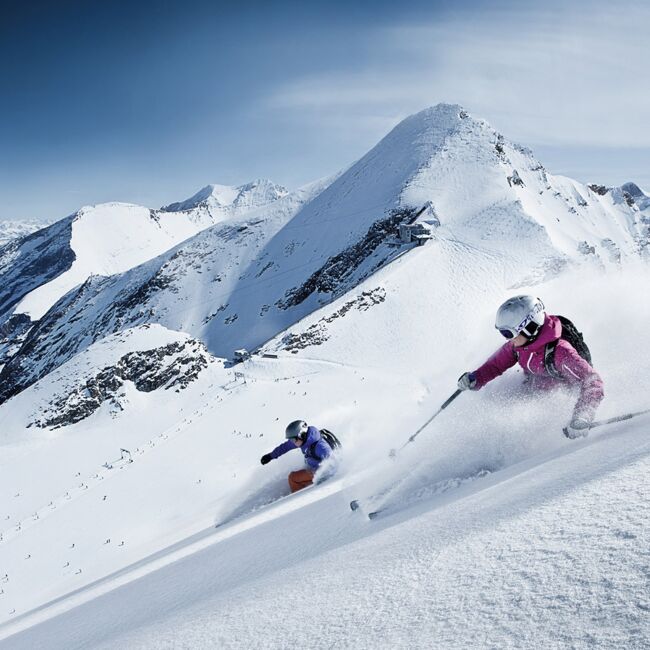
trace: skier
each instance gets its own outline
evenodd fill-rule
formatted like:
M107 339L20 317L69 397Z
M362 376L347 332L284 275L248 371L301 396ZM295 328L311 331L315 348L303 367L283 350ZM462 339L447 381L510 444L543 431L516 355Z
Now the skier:
M264 465L290 451L296 448L300 448L303 454L307 468L294 471L288 475L288 481L292 493L304 488L312 484L316 472L324 461L332 456L332 448L321 434L320 430L313 426L309 426L304 420L295 420L288 425L285 432L286 441L278 446L269 453L262 456L260 463ZM319 479L324 480L332 476L336 469L333 457L325 473Z
M579 395L570 423L565 429L565 435L573 439L587 435L597 408L604 395L602 379L589 363L563 335L563 326L560 317L546 314L541 299L528 295L520 295L512 298L503 303L497 311L495 327L508 341L477 369L471 372L466 372L458 379L458 389L463 390L478 390L518 362L525 372L527 388L532 392L549 389L564 384L579 387ZM574 339L574 344L586 350L580 334L576 332L579 339Z

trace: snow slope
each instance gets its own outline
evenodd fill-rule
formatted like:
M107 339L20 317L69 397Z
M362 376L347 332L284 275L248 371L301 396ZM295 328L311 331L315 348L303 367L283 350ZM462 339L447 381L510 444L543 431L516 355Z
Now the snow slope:
M182 393L129 391L121 413L102 411L71 427L50 433L24 429L33 404L47 401L60 380L43 380L0 408L3 431L15 431L3 449L2 491L10 517L3 532L2 559L9 575L3 586L7 620L136 563L118 578L4 627L4 635L46 619L44 626L9 641L11 647L28 647L49 635L53 647L93 647L100 642L138 647L239 647L285 647L286 626L274 623L279 594L310 594L330 612L322 643L313 637L310 647L328 647L345 639L350 647L427 647L427 636L435 631L444 647L458 647L479 632L484 646L523 645L534 631L545 645L616 644L626 638L636 648L647 635L640 587L648 565L638 549L648 542L643 513L647 498L647 419L596 432L589 441L569 442L560 433L571 409L572 397L563 395L524 404L512 400L512 389L520 379L516 370L481 393L462 396L393 466L386 467L386 451L405 439L453 389L456 376L480 362L500 341L492 328L493 309L439 302L441 312L454 315L452 327L443 317L429 323L433 343L423 349L417 331L408 335L422 305L413 297L401 305L401 335L411 342L392 354L381 342L357 350L347 336L383 319L376 312L390 299L367 309L350 308L336 323L347 323L347 332L333 330L315 358L308 348L273 359L258 358L231 369L214 362ZM602 416L640 408L648 388L648 359L635 357L637 330L649 315L647 304L640 308L634 292L647 286L648 272L645 268L591 277L571 274L536 288L546 301L581 324L608 389ZM284 476L298 462L290 455L262 469L257 458L279 441L284 423L298 415L333 429L343 438L346 452L339 489L315 502L306 492L296 508L256 519L256 525L230 537L225 528L204 533L213 523L230 522L287 491ZM349 499L383 492L369 507L386 506L396 514L369 524L348 512ZM437 336L452 328L464 342L462 322L470 317L481 325L472 344L455 349ZM120 583L123 589L60 619L48 618ZM135 462L107 471L100 464L119 455L119 447L131 448ZM612 613L594 629L590 619L607 599ZM313 632L298 625L289 638L304 644ZM481 602L483 616L468 627L461 622ZM406 274L403 263L383 269L384 276ZM370 469L376 473L352 489L346 487ZM44 480L34 484L28 473L40 465ZM173 554L145 557L176 544ZM83 365L96 344L72 363ZM625 330L631 335L612 339L609 332ZM567 621L560 638L553 622ZM76 376L72 369L62 367L62 376ZM541 608L538 620L528 614ZM329 308L335 312L345 296Z
M215 530L213 541L137 580L135 570L127 584L8 640L9 647L94 648L172 648L282 648L300 646L315 648L464 648L471 647L646 648L650 633L647 570L648 533L643 521L648 518L650 449L644 427L628 423L585 443L577 443L570 454L549 455L511 468L496 480L482 479L406 512L370 522L346 510L343 495L336 494L225 539ZM300 612L315 624L304 624L287 616L286 602L301 603ZM47 616L47 612L38 612L32 622Z
M129 204L108 203L81 209L73 218L70 246L74 254L74 261L68 270L53 280L39 287L26 296L16 307L14 313L25 313L35 320L39 320L59 298L93 274L106 275L123 272L161 253L180 241L194 234L199 227L189 221L180 221L172 228L156 219L147 208Z

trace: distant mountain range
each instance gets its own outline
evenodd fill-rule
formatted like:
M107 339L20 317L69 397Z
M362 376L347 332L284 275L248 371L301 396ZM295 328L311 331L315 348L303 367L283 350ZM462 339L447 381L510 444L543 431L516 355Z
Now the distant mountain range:
M0 247L12 240L24 237L40 229L47 227L51 222L33 219L27 219L23 220L17 219L9 220L0 221Z

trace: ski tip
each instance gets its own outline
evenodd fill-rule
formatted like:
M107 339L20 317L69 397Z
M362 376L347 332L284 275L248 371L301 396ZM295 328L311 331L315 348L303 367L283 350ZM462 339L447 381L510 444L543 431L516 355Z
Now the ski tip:
M359 510L360 505L358 500L352 500L349 505L350 505L350 509L355 512L358 508Z

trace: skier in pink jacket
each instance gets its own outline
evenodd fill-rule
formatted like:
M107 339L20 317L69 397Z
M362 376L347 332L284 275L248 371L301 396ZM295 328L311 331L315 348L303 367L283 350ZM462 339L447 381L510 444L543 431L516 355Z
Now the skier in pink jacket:
M573 324L565 320L564 326L560 317L546 314L541 300L532 296L515 296L507 301L498 309L495 326L508 341L480 367L474 371L465 373L458 379L458 388L462 390L478 390L517 363L522 367L526 376L526 384L531 391L546 390L563 384L578 387L579 395L570 423L564 430L569 439L587 435L597 408L604 395L602 379L589 363L563 335L563 326L569 331Z

